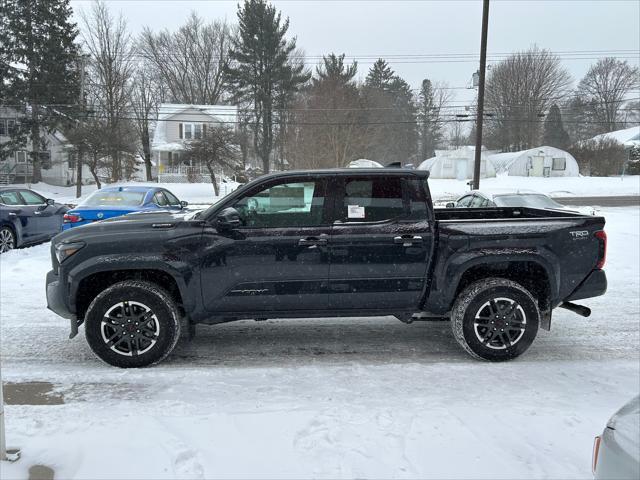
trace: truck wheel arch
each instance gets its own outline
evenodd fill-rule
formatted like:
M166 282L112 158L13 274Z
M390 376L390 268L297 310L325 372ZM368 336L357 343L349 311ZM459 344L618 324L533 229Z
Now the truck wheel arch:
M139 280L153 283L161 287L168 292L184 314L186 309L190 307L186 286L183 279L156 267L154 268L121 268L91 272L79 279L76 284L75 293L71 292L71 298L75 300L75 310L78 318L83 318L88 307L96 296L110 286L126 280Z

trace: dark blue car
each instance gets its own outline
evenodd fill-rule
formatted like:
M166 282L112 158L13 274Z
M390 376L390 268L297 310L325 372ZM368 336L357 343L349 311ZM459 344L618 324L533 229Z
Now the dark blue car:
M181 210L187 206L187 202L181 201L173 194L164 188L148 186L115 186L103 188L94 192L76 207L65 214L62 230L64 230L98 221L135 212L146 212L156 210L163 210L174 211Z
M60 232L64 214L68 211L68 207L46 198L34 191L24 188L0 187L0 254L15 248L47 241Z

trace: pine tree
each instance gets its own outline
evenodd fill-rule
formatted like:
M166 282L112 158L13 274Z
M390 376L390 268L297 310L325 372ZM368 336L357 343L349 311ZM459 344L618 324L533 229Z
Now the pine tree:
M323 56L323 64L317 67L316 70L317 78L313 78L313 84L317 85L324 82L330 82L333 84L346 85L352 81L357 72L357 62L353 62L350 66L346 66L344 62L345 54L337 55L332 53L327 56Z
M562 149L566 149L570 145L569 136L563 126L561 114L559 107L555 104L551 106L551 107L544 123L543 141L544 145L550 146Z
M394 71L390 67L386 61L382 59L378 59L371 68L366 78L365 83L367 87L380 89L386 91L390 89L395 77Z
M74 43L78 33L76 25L70 21L72 12L68 0L3 0L0 7L0 83L3 87L0 99L2 103L15 107L21 115L17 126L11 133L10 141L0 147L0 156L5 157L18 149L25 148L28 139L32 145L30 155L33 168L32 182L36 183L41 180L41 168L39 152L43 146L45 132L59 126L63 122L68 122L78 102L79 89L78 46Z
M383 59L379 59L371 68L366 78L363 92L364 100L368 109L367 122L370 126L368 130L369 142L367 157L382 163L411 162L416 151L417 144L416 111L413 95L409 84L395 73Z
M289 25L289 19L283 20L279 12L264 0L245 0L244 4L238 7L238 34L232 45L231 54L231 65L227 71L230 82L235 89L237 100L252 104L254 112L253 126L254 148L263 164L263 172L268 173L270 169L270 157L274 143L274 107L300 88L310 77L310 73L306 72L302 62L293 62L292 57L296 47L296 39L287 40L286 35Z

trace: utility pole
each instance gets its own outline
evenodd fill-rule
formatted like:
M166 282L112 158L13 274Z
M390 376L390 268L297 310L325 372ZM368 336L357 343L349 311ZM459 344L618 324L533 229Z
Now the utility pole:
M85 64L87 56L84 54L80 54L80 118L79 123L84 126L85 106ZM81 145L77 152L76 173L76 199L82 196L82 173L84 150L82 146L82 142L80 142Z
M480 66L479 72L478 101L476 125L476 136L475 157L473 181L472 189L479 190L480 180L481 154L482 142L482 136L485 84L486 62L489 4L489 0L483 0L482 30L481 37Z

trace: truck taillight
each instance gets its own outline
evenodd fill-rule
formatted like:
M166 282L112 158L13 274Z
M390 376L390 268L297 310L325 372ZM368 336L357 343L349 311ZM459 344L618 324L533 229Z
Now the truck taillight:
M594 440L593 450L592 455L592 473L595 474L596 472L601 441L601 437L600 436L596 436Z
M596 264L596 269L602 269L606 261L607 239L607 233L603 230L601 231L596 231L594 235L599 241L599 245L598 260Z
M83 221L83 219L81 216L74 214L64 214L63 219L63 223L75 223Z

